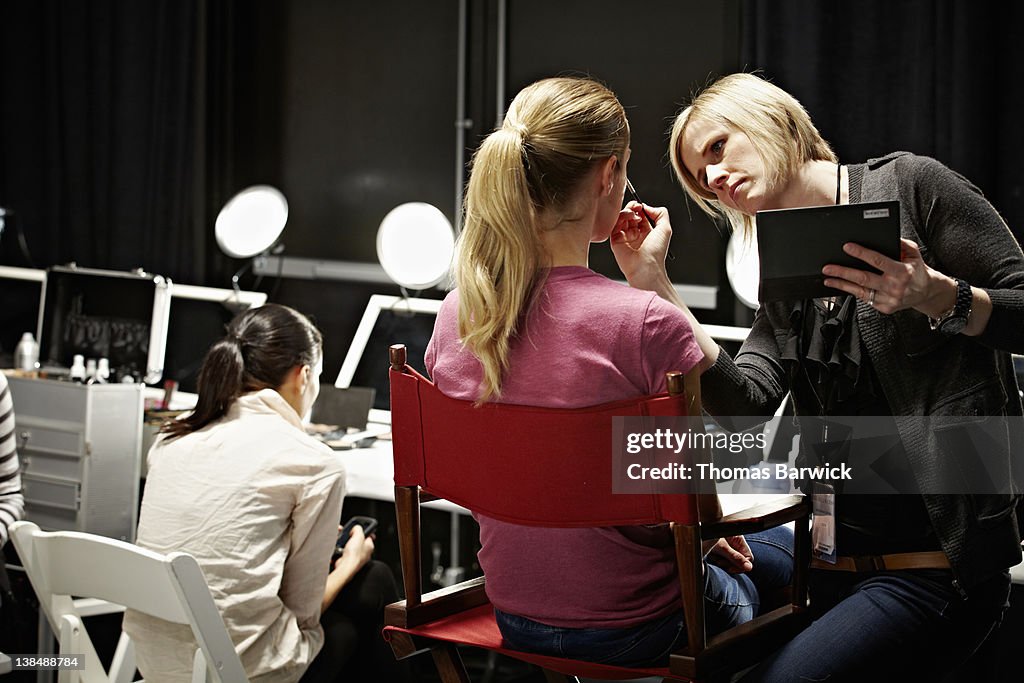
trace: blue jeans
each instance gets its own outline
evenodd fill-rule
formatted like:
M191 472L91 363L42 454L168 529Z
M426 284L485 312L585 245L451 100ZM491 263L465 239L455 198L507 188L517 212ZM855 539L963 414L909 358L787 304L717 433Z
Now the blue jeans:
M972 588L965 601L953 585L950 570L913 570L865 573L813 570L810 583L811 605L817 619L793 640L742 678L743 683L822 681L868 681L940 680L942 673L952 671L975 651L1001 619L1008 602L1010 582L1008 573L1001 573Z
M665 665L671 652L683 646L686 640L685 620L682 609L665 617L627 628L574 628L554 627L495 609L497 623L507 645L513 649L541 654L623 666L654 666ZM705 564L705 602L706 628L710 635L747 621L757 615L760 604L759 590L768 591L784 587L790 583L793 563L793 533L785 526L745 536L752 552L754 569L746 574L730 574L717 566Z

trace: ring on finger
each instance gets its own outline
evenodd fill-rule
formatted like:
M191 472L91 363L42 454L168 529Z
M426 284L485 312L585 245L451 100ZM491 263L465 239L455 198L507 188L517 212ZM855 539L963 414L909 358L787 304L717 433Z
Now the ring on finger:
M868 305L874 306L876 294L876 289L870 289L868 294L867 301Z

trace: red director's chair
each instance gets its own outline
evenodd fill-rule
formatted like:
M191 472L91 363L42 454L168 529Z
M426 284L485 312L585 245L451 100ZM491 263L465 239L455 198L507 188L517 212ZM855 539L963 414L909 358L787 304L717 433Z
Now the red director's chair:
M669 393L580 409L557 409L498 404L475 404L446 397L427 379L406 364L406 349L400 344L391 347L391 401L397 519L406 599L385 608L385 635L399 659L430 650L443 681L464 682L469 680L456 646L467 645L501 653L540 666L550 681L565 680L566 675L615 680L652 676L675 680L696 680L728 670L735 671L751 665L782 645L806 624L806 580L809 557L808 506L801 496L791 496L713 521L700 521L696 494L612 494L612 425L614 416L701 416L698 375L669 372ZM596 527L671 523L674 536L688 640L687 646L671 655L668 668L627 668L520 652L504 647L481 577L423 595L422 591L419 504L440 497L482 514L512 523L551 527ZM701 540L754 532L796 520L795 568L789 603L711 638L705 637Z

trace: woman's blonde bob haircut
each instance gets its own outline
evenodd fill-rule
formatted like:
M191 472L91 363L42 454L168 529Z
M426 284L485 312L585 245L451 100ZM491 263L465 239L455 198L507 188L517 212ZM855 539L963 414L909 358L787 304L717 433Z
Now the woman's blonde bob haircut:
M484 140L474 157L465 199L463 230L458 238L454 278L459 291L458 334L462 342L479 360L484 371L479 402L499 397L503 374L507 370L510 344L522 323L548 263L540 238L541 230L556 229L560 222L576 215L580 187L592 169L613 156L622 164L631 137L624 109L611 91L596 81L583 78L552 78L539 81L520 91L511 104L502 125Z
M835 163L837 159L829 144L824 140L801 104L792 96L777 86L753 74L737 73L721 78L695 96L691 103L680 112L673 123L670 144L670 157L677 178L687 194L702 210L712 216L725 215L733 229L740 229L749 235L753 225L753 217L720 204L714 193L702 187L683 164L683 138L690 122L701 121L724 126L745 134L764 163L769 188L773 189L784 185L805 162L823 160Z

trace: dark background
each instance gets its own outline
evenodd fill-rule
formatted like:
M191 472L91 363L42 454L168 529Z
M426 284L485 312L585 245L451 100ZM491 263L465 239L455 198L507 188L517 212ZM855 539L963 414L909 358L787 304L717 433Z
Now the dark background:
M212 237L215 217L228 198L249 185L268 182L288 197L291 215L282 239L288 256L374 263L376 229L385 214L403 201L429 201L455 222L456 184L466 177L456 166L458 0L87 0L0 2L0 205L13 212L0 239L0 265L42 267L74 261L85 267L125 270L141 267L181 283L225 287L244 262L223 256ZM671 273L675 282L719 287L716 309L696 311L705 323L744 324L724 275L725 237L707 217L686 204L667 164L667 134L673 116L696 88L727 72L759 70L801 100L844 162L857 162L899 149L935 156L980 186L1019 238L1024 234L1024 200L1017 163L1024 149L1019 117L1024 108L1024 5L973 0L860 0L851 3L808 0L508 0L504 104L535 78L583 72L608 83L628 109L633 133L630 176L644 201L670 207L675 232ZM255 279L247 274L241 281L311 315L326 334L325 380L335 376L368 297L374 293L398 294L398 287L331 280ZM466 158L497 122L498 0L467 0ZM8 353L22 331L33 329L38 284L0 282L0 352ZM385 505L351 499L345 511L380 515L382 554L395 533ZM1019 613L1011 612L1001 634L1000 652L1010 652L1021 630ZM189 313L201 334L224 323L222 310ZM595 268L616 276L607 247L597 246L590 261ZM447 516L439 513L425 521L437 538L445 535ZM471 572L475 528L466 523L463 543ZM193 362L168 349L169 363L186 368Z
M427 201L455 220L455 148L458 0L353 2L332 0L94 0L83 2L0 3L0 205L16 212L0 240L0 264L43 267L71 261L89 267L123 270L140 267L184 283L224 287L243 262L223 256L212 239L215 215L231 195L251 184L268 183L283 189L291 208L283 239L287 256L375 263L375 232L383 216L402 201ZM633 131L631 177L644 201L670 207L675 233L671 274L677 283L719 286L717 309L697 311L703 322L744 325L723 272L724 237L708 218L687 205L667 166L666 142L672 117L694 89L723 73L758 69L801 100L844 161L855 162L901 148L937 157L980 186L1019 235L1024 218L1020 175L1012 165L1024 149L1019 123L1024 65L1019 48L1024 10L1016 3L931 1L824 3L807 0L697 2L657 0L630 3L608 0L512 0L507 7L505 98L536 78L565 73L589 73L610 85L628 109ZM326 335L325 379L334 377L370 293L399 293L396 287L340 281L265 278L257 288L314 316ZM467 0L466 158L497 120L498 0ZM592 256L592 267L616 276L608 249L599 245ZM247 274L243 287L258 286Z

